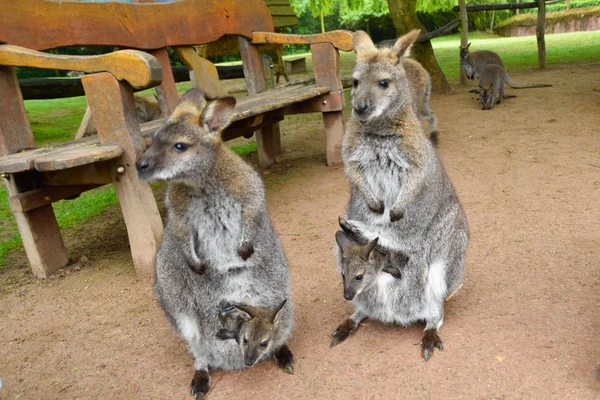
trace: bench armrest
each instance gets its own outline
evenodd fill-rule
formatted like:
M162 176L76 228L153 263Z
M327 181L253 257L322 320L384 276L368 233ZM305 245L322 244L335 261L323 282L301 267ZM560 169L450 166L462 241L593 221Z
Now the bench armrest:
M267 32L254 32L252 38L251 44L307 44L330 43L336 48L343 51L353 51L352 41L353 33L349 31L341 30L337 30L320 34L304 35L286 34Z
M0 46L0 65L9 66L31 67L47 69L72 70L90 73L107 72L113 75L116 79L127 81L132 87L139 89L156 86L162 82L162 71L160 63L153 55L135 50L122 50L98 56L77 56L49 54L13 45L4 44Z

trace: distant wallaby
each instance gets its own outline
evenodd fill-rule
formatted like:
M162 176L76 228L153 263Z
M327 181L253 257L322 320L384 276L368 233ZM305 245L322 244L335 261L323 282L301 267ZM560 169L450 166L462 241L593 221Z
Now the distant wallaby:
M403 268L402 281L406 273L421 277L420 284L410 290L415 293L407 298L415 301L414 308L421 308L423 299L427 299L429 306L422 354L427 359L438 340L437 331L443 323L443 298L462 283L464 258L468 239L466 219L453 187L432 145L423 133L423 129L416 115L404 68L401 60L418 35L419 31L413 31L399 38L392 48L378 50L366 33L359 31L354 34L354 48L357 56L353 76L357 83L352 90L352 113L348 121L343 143L343 156L346 174L351 184L351 195L346 214L348 226L370 242L378 237L378 245L390 251L396 251L408 257L407 266ZM362 320L370 315L358 307L350 320L349 328L355 329ZM336 343L346 338L349 329L342 329L335 332ZM405 322L382 318L386 322Z
M246 304L238 304L226 307L220 312L225 326L217 334L217 338L224 340L233 339L239 344L243 353L245 366L252 366L260 360L265 360L272 356L278 366L293 375L293 356L286 343L291 333L291 325L281 324L282 310L286 303L287 299L274 309L257 308Z
M222 303L238 304L248 297L254 306L271 309L288 299L278 318L279 330L278 343L285 343L293 325L293 317L287 260L267 214L264 186L257 173L221 141L221 133L231 121L236 101L231 97L220 98L207 105L200 89L192 89L184 94L172 114L155 134L151 145L136 164L139 176L145 180L169 180L166 198L168 215L162 243L156 258L156 278L154 287L157 298L170 323L188 343L190 351L194 359L195 373L191 386L191 393L200 400L210 388L209 369L216 368L228 370L246 367L242 350L235 342L218 340L217 334L223 327L219 316Z
M479 99L483 110L488 110L492 108L494 104L500 104L503 98L517 97L513 95L504 95L504 83L506 83L510 86L517 89L524 88L529 88L550 87L553 85L545 84L520 84L512 81L504 69L504 68L498 65L489 64L482 70L478 83Z
M153 101L145 97L138 96L134 96L135 107L136 111L136 117L139 123L147 122L162 118L162 113L156 99Z
M479 78L485 66L489 64L493 64L498 65L504 68L504 63L498 54L494 52L486 50L482 50L474 52L469 52L470 43L468 43L467 47L459 47L460 51L460 64L465 73L470 80L477 79Z

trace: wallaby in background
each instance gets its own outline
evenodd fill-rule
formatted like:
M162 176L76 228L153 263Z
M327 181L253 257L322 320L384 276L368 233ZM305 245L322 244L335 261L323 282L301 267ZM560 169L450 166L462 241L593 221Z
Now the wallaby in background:
M482 70L478 83L479 99L483 110L488 110L492 108L494 104L500 104L503 98L517 97L513 95L504 95L504 84L505 83L514 88L529 88L550 87L553 85L545 84L520 84L512 81L504 69L504 68L498 65L489 64Z
M215 368L227 370L245 368L244 355L238 343L218 339L217 334L224 327L219 315L222 303L237 304L249 298L253 306L272 310L288 298L278 317L278 343L286 343L293 326L293 314L287 261L278 238L268 217L263 183L257 173L221 141L221 132L230 124L236 102L234 97L219 98L207 105L202 92L198 89L192 89L184 94L172 114L155 134L151 145L136 164L139 177L148 180L168 180L166 199L168 215L162 243L156 258L156 274L154 288L158 300L170 323L187 342L194 360L195 372L190 391L199 400L208 392L210 385L210 370Z
M224 321L224 327L217 334L217 338L224 340L233 339L239 344L244 356L244 362L246 366L251 366L272 356L277 365L290 374L294 374L293 365L294 361L293 356L286 344L291 332L282 330L281 320L282 310L286 303L287 299L273 309L255 307L245 304L237 304L224 307L221 312L221 317ZM287 330L291 326L282 326Z
M134 100L136 112L136 116L138 123L142 123L151 121L162 118L163 116L159 106L156 98L152 100L146 97L138 96L134 96Z
M401 61L418 35L419 31L413 31L399 38L392 48L377 49L367 34L361 31L354 33L353 41L357 60L352 74L356 82L352 92L352 112L347 124L343 144L343 156L346 174L351 184L351 195L346 214L347 224L353 232L357 232L368 241L376 239L382 248L400 253L408 258L400 280L404 282L406 274L421 278L419 285L412 284L409 294L402 298L415 310L427 308L425 334L423 344L423 355L427 360L433 348L440 342L437 332L443 322L443 301L446 295L456 289L462 282L464 258L468 240L466 218L452 185L431 143L425 136L415 110L404 68ZM375 314L371 317L385 322L406 324L415 321L394 315ZM368 315L362 308L357 308L348 327L354 329ZM350 331L344 328L334 332L335 344L345 339ZM380 307L390 309L384 301L397 302L396 298L382 294ZM383 275L380 290L386 293L390 277ZM338 252L338 269L343 270L343 256ZM358 277L343 276L345 280ZM407 285L414 281L407 279Z
M493 64L498 65L504 68L504 63L498 54L494 52L486 50L482 50L470 53L469 48L472 43L468 43L467 47L459 47L460 51L460 65L467 77L471 80L479 78L485 66L489 64Z

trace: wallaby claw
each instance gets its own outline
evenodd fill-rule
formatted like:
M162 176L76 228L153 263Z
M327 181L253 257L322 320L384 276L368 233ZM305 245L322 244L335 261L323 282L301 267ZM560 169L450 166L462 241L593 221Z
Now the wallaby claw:
M294 358L292 353L287 345L283 345L273 356L275 361L278 366L289 374L294 374L294 368L293 366L294 362Z
M396 210L392 209L391 211L390 209L390 218L391 222L395 222L398 221L404 217L404 216L403 212Z
M253 255L254 251L254 248L252 244L248 242L243 242L238 249L238 253L242 260L246 261L249 257Z
M333 347L340 343L344 341L356 331L358 327L352 320L348 319L335 330L332 335L333 337L329 347Z
M442 342L440 338L435 329L426 330L421 342L422 348L422 355L425 361L428 361L432 355L435 348L437 348L441 351L443 351L443 347Z
M368 203L368 208L373 212L379 214L383 214L384 212L384 205L382 201L381 200L377 200L373 203Z
M196 370L190 386L190 394L196 398L196 400L201 400L204 398L210 387L210 376L208 371L202 370Z

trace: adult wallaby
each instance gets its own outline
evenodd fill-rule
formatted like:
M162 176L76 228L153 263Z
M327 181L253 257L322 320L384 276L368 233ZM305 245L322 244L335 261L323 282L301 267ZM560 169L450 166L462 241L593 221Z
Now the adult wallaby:
M468 43L467 47L459 47L460 51L460 64L465 73L470 80L477 79L479 78L485 66L489 64L493 64L498 65L504 68L504 63L498 54L494 52L486 50L482 50L470 53L469 48L472 43Z
M293 375L293 355L285 343L291 334L291 325L281 324L282 310L286 303L287 299L273 309L254 307L247 304L237 304L225 307L220 313L225 325L217 334L217 338L224 340L233 339L239 344L243 354L245 365L252 366L260 360L265 360L271 355L279 367Z
M346 174L351 184L351 195L346 214L348 226L370 241L378 237L378 244L390 251L396 251L408 257L407 265L403 270L422 278L422 285L413 289L425 293L416 299L427 298L430 305L423 345L423 356L429 358L431 344L436 345L439 340L437 332L443 321L443 298L461 284L463 275L463 263L468 239L466 219L453 187L432 145L423 133L423 129L417 117L401 60L418 35L419 31L413 31L399 38L392 48L378 50L366 33L360 31L354 34L354 48L357 56L353 76L357 83L352 90L352 113L348 121L343 143L343 156ZM350 319L353 330L367 316L358 307ZM344 339L348 329L336 330L336 343Z
M498 65L490 64L485 66L479 78L478 85L479 99L483 110L488 110L492 108L494 104L500 104L503 98L517 97L513 95L504 95L504 83L506 83L510 86L517 89L526 88L551 87L553 85L547 84L520 84L512 81L504 69L504 68Z
M148 180L168 180L166 200L168 215L162 243L156 258L156 275L154 287L157 298L169 321L187 342L194 360L195 372L191 385L191 393L200 400L210 388L210 369L215 368L228 370L246 368L243 352L235 342L218 340L217 334L223 327L219 316L222 303L236 304L250 298L255 307L274 308L291 297L287 260L267 214L264 187L259 175L221 141L220 136L232 119L235 103L234 97L219 98L207 105L200 89L192 89L184 94L172 114L155 134L151 145L136 164L139 177ZM277 343L285 343L293 325L292 302L288 300L281 311L279 323L282 334ZM287 351L287 347L273 348L273 354Z
M413 92L413 97L417 112L419 118L428 122L429 126L429 136L431 141L437 145L439 138L439 133L437 129L437 118L429 106L429 102L431 95L431 78L428 72L422 66L419 62L410 58L402 58L401 62L404 68L407 79Z

